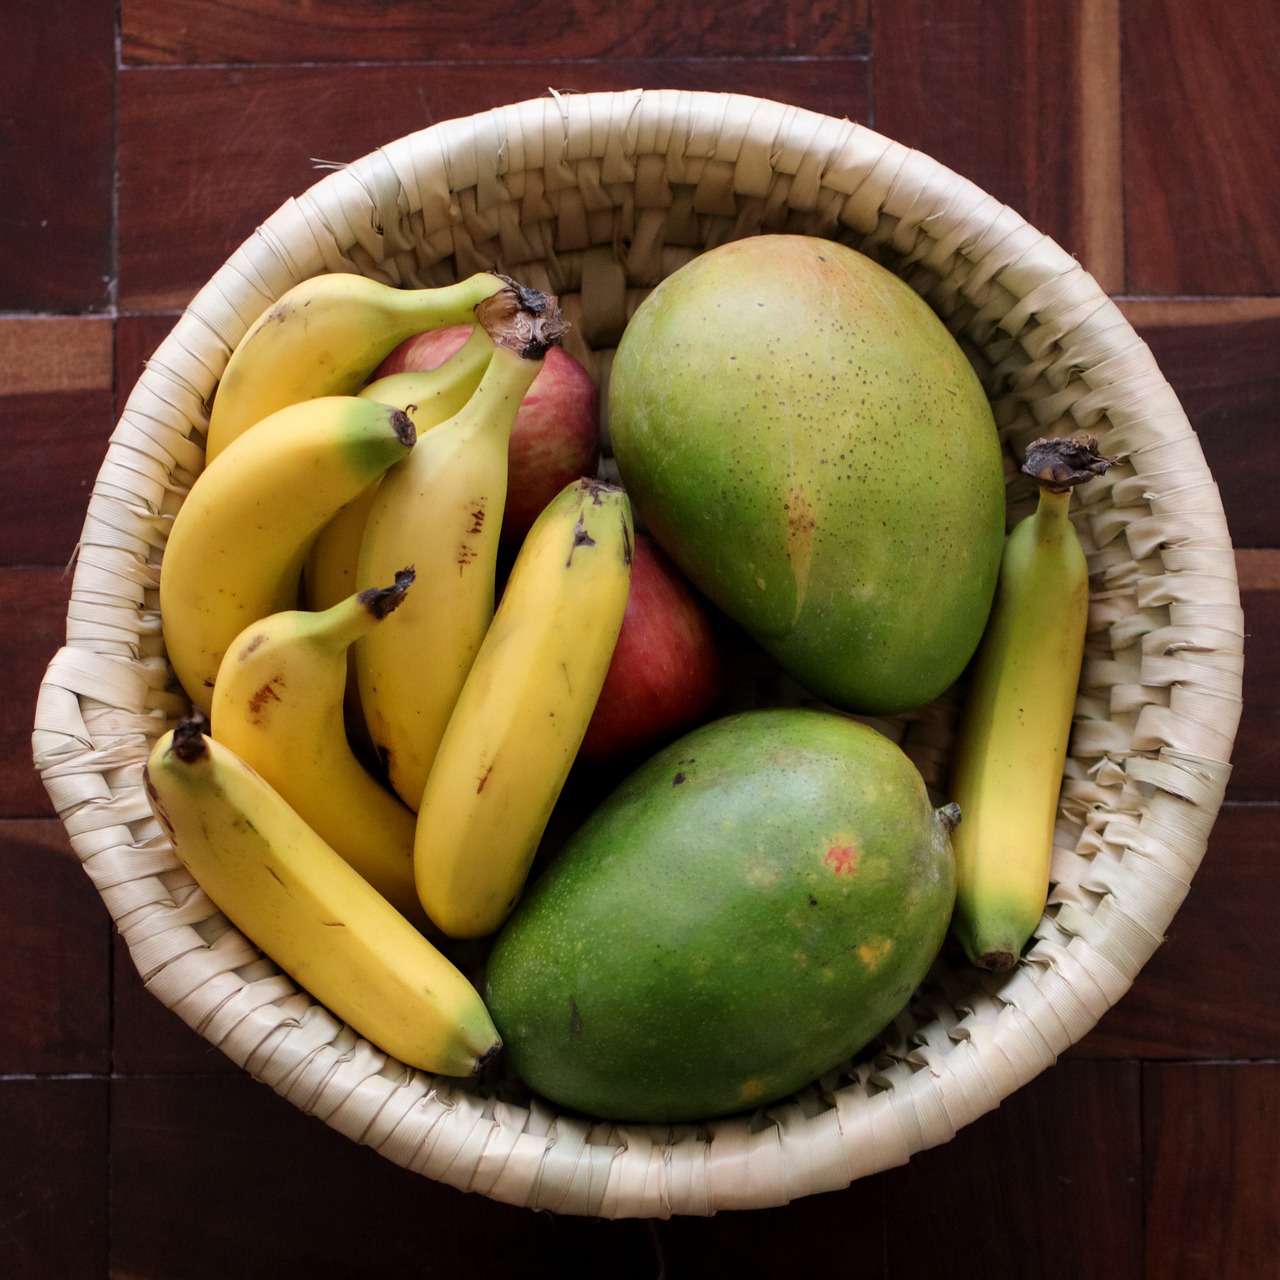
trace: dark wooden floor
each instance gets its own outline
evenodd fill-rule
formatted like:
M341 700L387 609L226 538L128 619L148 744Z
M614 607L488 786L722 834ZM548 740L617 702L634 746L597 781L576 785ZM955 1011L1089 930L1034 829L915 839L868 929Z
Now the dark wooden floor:
M544 1275L917 1277L926 1275L1245 1280L1280 1276L1280 713L1280 95L1276 90L1280 8L1274 0L737 0L717 5L662 1L433 5L402 0L15 0L0 48L0 658L8 687L0 712L0 1274L26 1280ZM144 991L53 814L29 755L36 686L64 630L68 562L114 419L144 360L196 289L261 218L318 178L317 161L346 161L422 125L545 92L641 86L738 90L860 120L947 163L1004 199L1084 261L1150 342L1198 431L1221 489L1238 555L1248 628L1245 712L1230 790L1204 864L1163 945L1126 998L1057 1065L946 1146L850 1188L771 1211L659 1223L606 1223L533 1215L432 1184L339 1137L233 1069Z

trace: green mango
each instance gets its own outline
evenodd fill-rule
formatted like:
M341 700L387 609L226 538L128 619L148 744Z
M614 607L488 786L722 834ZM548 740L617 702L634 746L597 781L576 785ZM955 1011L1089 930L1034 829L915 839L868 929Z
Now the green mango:
M935 811L916 767L890 739L848 716L814 708L770 708L724 717L686 735L634 771L569 838L498 934L489 958L484 993L511 1068L530 1088L563 1107L614 1120L679 1122L752 1109L796 1091L857 1052L896 1016L924 977L942 945L954 902L953 805Z
M935 698L958 677L975 650L992 603L1005 525L1003 465L996 427L984 389L957 342L922 298L894 274L848 246L810 236L764 235L727 243L696 257L662 281L641 303L623 333L612 367L607 398L610 440L620 474L640 518L689 579L817 697L840 708L878 715L913 709Z

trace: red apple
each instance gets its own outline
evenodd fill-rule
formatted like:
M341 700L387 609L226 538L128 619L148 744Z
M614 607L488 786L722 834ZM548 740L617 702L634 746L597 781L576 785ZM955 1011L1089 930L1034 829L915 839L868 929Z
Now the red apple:
M722 656L707 606L654 540L644 534L636 534L630 591L615 651L581 749L584 758L600 761L635 754L707 718L718 704L723 684Z
M549 349L543 366L521 404L510 438L508 494L501 534L507 544L521 540L539 513L566 485L584 475L595 475L599 464L599 391L588 372L574 357L559 347ZM414 335L395 348L375 371L374 378L401 371L417 371L437 367L462 346L470 332L470 326L454 326Z

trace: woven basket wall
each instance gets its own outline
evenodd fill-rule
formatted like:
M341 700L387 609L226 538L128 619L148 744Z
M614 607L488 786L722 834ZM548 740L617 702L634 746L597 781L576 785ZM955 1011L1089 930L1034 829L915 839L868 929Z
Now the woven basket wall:
M715 94L636 91L538 99L425 129L328 176L271 215L201 291L152 358L121 416L91 497L78 555L64 647L54 656L40 691L34 735L35 761L73 843L152 993L251 1074L329 1125L423 1175L507 1202L581 1215L657 1217L772 1205L845 1185L945 1141L1055 1061L1127 990L1187 892L1221 802L1241 703L1242 621L1232 550L1217 490L1189 424L1149 353L1114 305L1075 261L1007 208L935 162L857 125L757 99ZM676 1127L620 1126L564 1116L511 1088L462 1084L412 1071L353 1035L232 930L181 868L146 805L140 771L151 744L186 707L165 663L157 611L157 580L168 524L201 465L208 404L231 349L265 306L298 280L323 271L355 270L401 286L437 285L493 266L559 296L574 327L568 345L602 380L629 313L658 281L698 252L735 237L781 231L826 236L858 247L905 277L936 309L969 352L991 396L1010 467L1035 435L1090 429L1119 464L1077 494L1075 513L1092 571L1090 635L1055 843L1052 898L1033 947L1015 971L997 980L944 957L909 1007L872 1049L795 1097L750 1117ZM935 787L944 782L955 698L886 724ZM1030 486L1010 479L1011 518L1029 508Z

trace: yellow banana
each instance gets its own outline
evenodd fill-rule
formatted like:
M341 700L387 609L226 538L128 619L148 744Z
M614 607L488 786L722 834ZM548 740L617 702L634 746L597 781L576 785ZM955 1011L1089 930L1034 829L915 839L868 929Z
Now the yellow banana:
M1018 523L1006 540L993 610L974 662L952 762L951 798L960 808L960 823L953 837L958 891L952 930L973 964L998 972L1012 967L1040 921L1047 899L1056 813L1083 655L1088 608L1088 568L1068 509L1073 488L1110 466L1091 438L1037 441L1030 446L1024 470L1041 486L1036 511Z
M349 647L400 605L414 578L408 569L389 587L357 593L322 611L288 610L250 624L230 645L216 677L211 710L211 735L257 771L337 853L421 930L429 925L416 894L413 868L414 814L363 767L347 742L343 703Z
M359 558L357 584L362 588L387 581L402 566L414 567L415 589L392 617L355 644L359 699L370 738L383 761L393 788L416 811L435 752L468 669L493 614L497 550L506 490L509 435L522 399L542 366L546 348L562 334L564 327L553 299L540 295L548 305L493 332L496 347L479 385L468 403L454 416L425 434L404 468L395 468L380 484L367 520Z
M402 341L418 332L460 323L475 323L477 306L498 293L518 291L520 286L494 273L477 273L453 285L421 289L402 289L353 273L334 273L315 276L298 283L262 313L234 349L215 392L206 443L206 458L211 461L248 428L279 408L323 395L353 394L366 382L381 361Z
M479 994L463 974L338 855L298 815L263 778L220 743L207 736L205 719L196 712L158 740L143 773L147 795L179 858L215 904L237 928L316 999L371 1043L409 1066L450 1076L472 1076L500 1050L500 1040Z
M303 562L313 538L335 512L395 463L410 455L417 435L406 413L373 401L344 396L319 398L277 411L261 432L247 433L210 464L196 480L174 519L162 560L159 588L163 639L175 674L195 706L208 713L216 673L226 648L247 624L296 605Z
M464 685L430 773L418 815L414 860L419 894L429 916L450 937L478 937L494 932L513 909L595 707L620 629L629 590L633 541L632 513L623 489L585 478L566 487L539 516L518 553L492 623Z
M445 363L430 370L397 372L371 382L357 393L361 398L379 401L409 413L419 437L458 412L476 390L493 353L494 343L483 326L476 325L467 341ZM356 577L359 548L378 483L377 479L356 498L334 515L314 541L304 569L305 598L310 609L323 610L350 596L357 588Z

